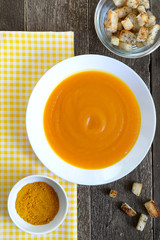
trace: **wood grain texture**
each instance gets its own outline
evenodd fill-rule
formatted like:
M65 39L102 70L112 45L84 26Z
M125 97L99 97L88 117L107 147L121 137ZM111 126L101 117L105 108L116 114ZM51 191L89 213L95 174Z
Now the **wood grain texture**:
M157 51L152 54L151 69L152 69L151 73L152 79L152 93L155 104L156 109L157 121L156 132L153 144L153 175L154 179L153 184L153 198L155 201L160 211L160 70L159 72L160 66L160 47ZM160 238L160 218L158 218L154 220L154 238L155 240L159 240Z
M74 31L75 41L75 55L86 54L89 50L88 25L88 0L77 0L79 1L71 0L40 0L42 1L36 0L25 0L26 29L29 31ZM90 208L91 210L90 201L90 187L86 186L78 186L78 240L91 240Z
M147 240L153 240L152 220L149 218L146 229L141 233L135 229L137 222L141 212L145 213L147 214L145 209L143 205L145 201L149 200L152 196L152 156L151 149L141 164L132 172L128 175L122 179L116 182L109 184L95 187L91 187L91 218L92 222L91 231L93 240L100 240L107 239L118 240L123 239L129 240L133 239L140 240L144 239ZM101 43L96 35L93 23L94 13L98 0L96 1L90 1L89 10L89 49L90 53L100 54L112 57L119 60L123 62L129 66L133 69L140 75L147 85L150 89L150 74L149 70L150 62L150 58L149 56L139 59L126 59L118 57L107 50ZM120 208L122 202L126 202L135 209L138 213L136 217L130 217L121 211ZM132 194L131 190L133 182L139 182L143 183L143 187L142 192L139 198ZM118 191L118 195L116 199L111 199L108 195L109 189L114 189Z
M22 0L0 0L0 30L11 31L17 31L24 30L24 1Z
M151 90L155 105L156 109L157 122L156 131L155 137L153 143L153 171L153 198L155 201L160 211L160 48L151 54L151 60L150 68L151 74ZM160 0L156 0L158 1L151 1L151 7L152 11L155 15L157 18L157 23L159 23L160 25L160 14L159 16L160 8ZM160 218L156 218L155 220L154 218L154 226L153 230L154 232L154 240L159 240L160 238Z

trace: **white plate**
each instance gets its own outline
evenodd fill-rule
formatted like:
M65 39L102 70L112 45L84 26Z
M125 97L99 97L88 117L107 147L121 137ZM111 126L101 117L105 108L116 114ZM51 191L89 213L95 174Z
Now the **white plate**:
M136 168L146 155L152 143L154 137L156 125L156 116L155 107L150 92L141 78L129 67L119 61L108 57L97 55L80 55L82 56L73 57L63 61L64 62L59 63L44 74L35 87L29 100L26 116L26 126L29 140L35 153L42 163L51 171L62 178L74 183L88 185L95 185L109 183L119 179L126 175ZM103 169L95 170L87 170L72 166L61 159L54 153L45 136L43 125L43 114L46 102L53 89L63 80L70 75L80 71L88 70L90 69L99 70L111 73L122 79L131 89L137 98L141 112L141 127L139 136L136 143L132 149L127 155L127 156L117 163L112 166Z

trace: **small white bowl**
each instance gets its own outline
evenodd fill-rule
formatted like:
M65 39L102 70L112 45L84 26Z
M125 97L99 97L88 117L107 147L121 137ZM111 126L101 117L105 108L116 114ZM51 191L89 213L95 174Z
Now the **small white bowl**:
M12 220L15 224L18 227L22 230L28 233L35 234L42 234L50 232L56 229L60 225L61 225L65 218L67 213L68 207L68 203L67 196L64 190L60 184L53 180L53 179L46 176L38 175L32 175L22 179L14 185L11 191L10 192L8 199L8 212ZM33 183L34 182L45 182L50 185L54 189L58 196L59 200L59 210L57 214L54 219L50 222L46 224L42 225L33 225L28 223L21 218L18 214L15 208L15 203L17 196L18 192L20 191L22 187L29 183Z

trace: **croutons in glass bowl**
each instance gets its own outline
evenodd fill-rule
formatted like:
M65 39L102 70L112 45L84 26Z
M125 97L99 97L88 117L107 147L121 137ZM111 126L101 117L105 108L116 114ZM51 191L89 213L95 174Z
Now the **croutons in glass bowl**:
M150 1L148 0L101 0L98 4L95 13L95 19L94 17L96 31L99 38L105 47L109 49L112 52L120 56L128 58L139 58L151 53L155 50L160 46L160 6L159 1L155 0Z

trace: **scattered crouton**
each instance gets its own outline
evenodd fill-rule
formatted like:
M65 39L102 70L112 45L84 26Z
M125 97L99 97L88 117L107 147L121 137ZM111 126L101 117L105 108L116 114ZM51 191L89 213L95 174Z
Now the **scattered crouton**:
M126 30L122 30L120 34L119 39L120 41L125 42L131 44L135 44L136 40L136 38L135 34L130 31Z
M137 8L137 9L139 13L146 12L145 7L143 5L139 5Z
M125 3L126 0L113 0L114 4L118 7L122 7Z
M133 26L132 30L136 32L138 31L140 27L139 27L136 15L133 13L129 13L127 17L128 18L130 19L133 25Z
M130 44L123 42L119 42L119 48L127 51L132 51L132 44Z
M148 219L148 218L145 214L141 214L137 225L136 228L137 230L142 231L143 231Z
M149 9L150 7L149 0L139 0L139 5L142 5L146 8L144 9Z
M126 203L124 203L121 205L121 209L127 214L132 217L133 215L134 217L137 213Z
M144 27L141 27L138 33L137 37L137 41L142 42L143 42L147 39L148 33L148 28L147 28L143 26Z
M146 27L150 27L156 24L156 18L152 13L151 11L147 11L147 15L149 19L148 21L145 25Z
M142 12L137 16L137 20L140 27L144 26L144 25L148 22L149 18L146 12Z
M107 14L107 18L106 27L107 31L109 31L113 33L117 31L118 19L118 14L115 12L111 10L109 10Z
M160 25L156 24L155 25L149 28L148 36L145 42L143 43L147 46L153 44L157 34L160 29Z
M123 18L127 16L132 10L133 9L127 6L123 6L125 7L115 9L114 12L118 14L118 18Z
M121 21L122 24L125 30L131 30L134 26L129 18L124 19L126 20Z
M155 218L160 216L160 214L158 210L154 201L153 200L149 200L151 201L145 203L144 205L151 217Z
M142 186L142 184L140 183L135 182L134 184L133 182L132 189L132 193L133 193L137 196L139 196L141 192Z
M115 198L116 198L117 194L117 191L111 189L109 195L110 197ZM119 39L118 38L118 40L119 40Z
M127 5L129 7L133 8L137 8L139 3L139 1L137 0L126 0L125 5Z
M139 49L140 48L144 46L144 43L142 42L138 42L137 40L136 45Z

